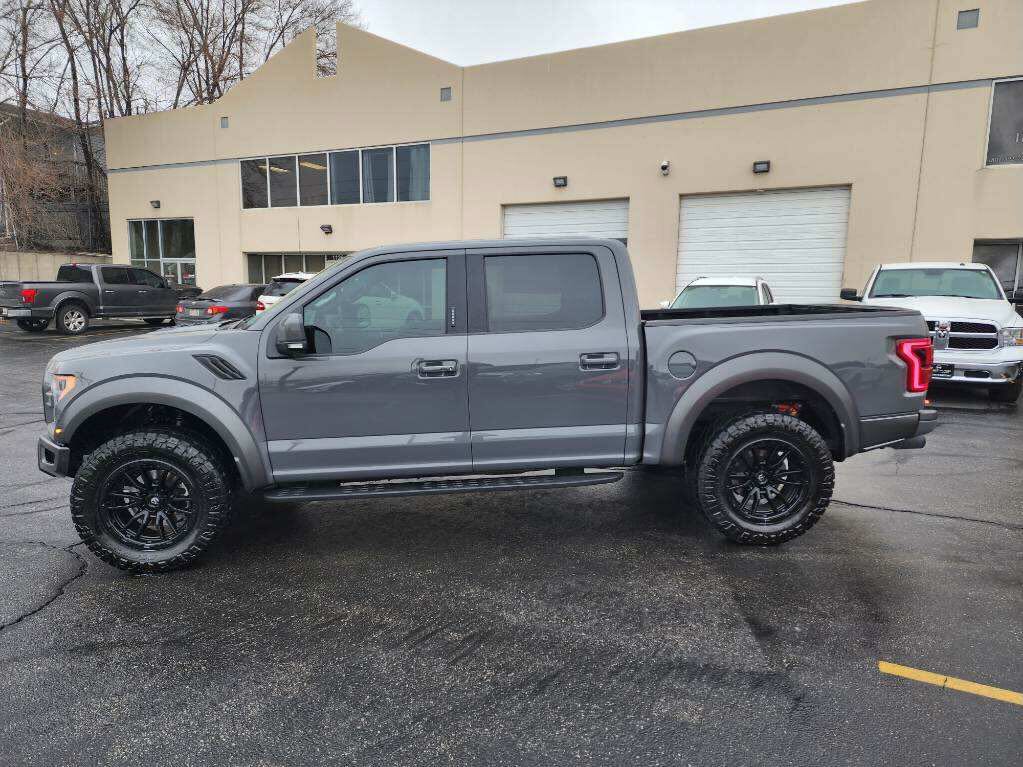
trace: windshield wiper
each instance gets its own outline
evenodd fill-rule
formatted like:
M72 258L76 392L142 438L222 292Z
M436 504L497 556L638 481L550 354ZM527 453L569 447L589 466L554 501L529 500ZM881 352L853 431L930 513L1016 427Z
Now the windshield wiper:
M883 294L874 294L873 298L893 298L916 297L909 294L899 293L885 293Z

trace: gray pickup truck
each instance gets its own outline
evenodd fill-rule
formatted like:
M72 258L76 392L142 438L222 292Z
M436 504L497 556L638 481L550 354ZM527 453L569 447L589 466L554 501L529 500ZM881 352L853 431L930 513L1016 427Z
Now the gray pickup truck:
M65 264L58 269L56 281L0 282L0 320L16 319L18 327L29 332L42 332L54 319L58 330L68 335L80 335L86 331L92 318L141 317L151 324L158 325L175 316L178 294L162 277L146 269L121 265L87 264Z
M561 488L617 481L629 465L680 467L680 490L725 536L740 543L775 544L803 534L821 517L831 498L834 461L883 446L920 448L937 421L924 403L932 350L923 318L916 311L862 306L786 305L640 312L629 254L618 241L582 239L440 243L379 248L357 254L310 280L263 314L213 327L167 329L138 338L97 343L58 353L49 363L42 388L48 434L38 442L38 465L46 474L74 476L70 510L78 532L96 556L131 572L168 570L194 561L225 526L233 508L255 494L272 501L339 500L453 492Z

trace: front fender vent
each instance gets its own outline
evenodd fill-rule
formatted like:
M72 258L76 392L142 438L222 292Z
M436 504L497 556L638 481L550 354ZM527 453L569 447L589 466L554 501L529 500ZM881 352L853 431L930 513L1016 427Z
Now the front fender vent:
M230 362L217 355L209 354L197 354L192 356L208 370L217 377L224 380L243 380L246 376L240 371Z

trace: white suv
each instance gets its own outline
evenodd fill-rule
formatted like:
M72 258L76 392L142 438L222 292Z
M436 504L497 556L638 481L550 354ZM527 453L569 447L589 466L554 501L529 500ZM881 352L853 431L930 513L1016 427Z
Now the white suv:
M843 289L841 298L873 305L895 306L918 310L924 315L934 344L934 365L932 377L936 382L987 386L991 400L1013 403L1019 398L1023 384L1023 319L1006 298L998 281L988 266L980 264L937 262L894 263L876 266L860 298L852 289Z
M673 301L662 301L659 306L664 309L703 308L762 305L775 303L771 290L765 281L759 277L719 276L721 277L699 277L686 284Z
M256 313L264 311L279 301L292 290L313 277L316 273L302 272L292 272L283 274L273 277L267 285L263 293L259 296L256 307Z

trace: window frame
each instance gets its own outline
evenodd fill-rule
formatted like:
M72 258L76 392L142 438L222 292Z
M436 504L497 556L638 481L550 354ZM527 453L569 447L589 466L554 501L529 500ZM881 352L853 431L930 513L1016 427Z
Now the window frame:
M472 253L467 255L470 305L470 333L491 335L542 332L577 332L597 326L607 319L607 296L603 273L597 253L584 249L569 249L561 251L552 251L544 249L535 249L517 252L500 249L496 249L492 252ZM589 324L570 328L534 328L515 330L490 330L490 319L488 310L485 259L495 257L519 257L542 256L561 257L570 255L585 255L591 258L596 269L601 301L601 315Z
M1010 168L1022 166L1023 162L1017 163L1005 163L991 164L987 162L990 154L990 142L994 103L997 86L1001 83L1023 81L1023 76L993 79L989 97L989 108L983 153L981 167L985 169L996 168Z
M370 268L383 264L430 260L444 260L446 271L445 289L446 305L444 311L444 333L439 335L403 336L385 340L361 352L318 354L307 352L301 356L325 359L340 357L353 357L366 354L393 340L442 338L450 336L466 335L466 255L463 249L381 254L351 266L324 283L316 292L304 297L294 305L274 317L274 324L268 328L266 354L270 358L284 358L276 349L277 330L284 318L292 314L299 314L304 319L305 308L341 283ZM450 322L453 309L455 322Z

